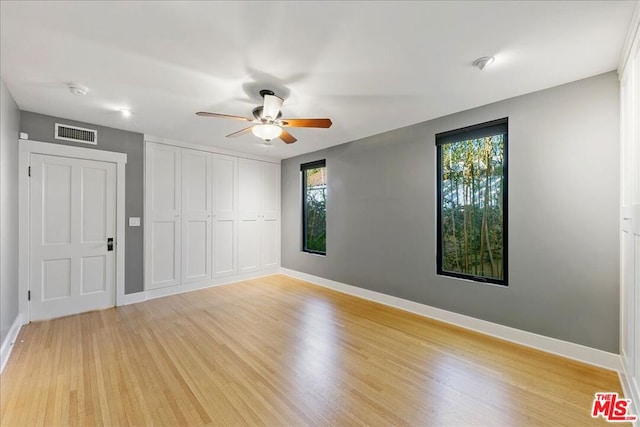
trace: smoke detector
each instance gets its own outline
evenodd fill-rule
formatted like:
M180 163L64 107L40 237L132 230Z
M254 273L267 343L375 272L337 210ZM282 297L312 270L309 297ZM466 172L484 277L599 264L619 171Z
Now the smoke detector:
M487 66L492 64L495 60L496 59L492 56L484 56L486 57L482 57L475 60L472 65L476 67L481 70L482 70Z
M88 88L85 86L81 84L77 83L69 83L68 86L69 90L74 94L80 96L86 95L87 91L88 93Z

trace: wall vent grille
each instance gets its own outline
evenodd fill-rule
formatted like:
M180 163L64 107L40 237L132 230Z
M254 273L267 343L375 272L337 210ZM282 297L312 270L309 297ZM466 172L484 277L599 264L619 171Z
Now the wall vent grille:
M96 145L97 143L97 130L88 129L79 127L56 123L55 126L55 139L77 142Z

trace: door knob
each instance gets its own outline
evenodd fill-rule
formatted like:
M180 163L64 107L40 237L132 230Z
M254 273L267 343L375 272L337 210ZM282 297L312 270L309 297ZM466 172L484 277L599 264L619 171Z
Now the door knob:
M108 238L107 241L107 251L113 251L114 245L114 238Z

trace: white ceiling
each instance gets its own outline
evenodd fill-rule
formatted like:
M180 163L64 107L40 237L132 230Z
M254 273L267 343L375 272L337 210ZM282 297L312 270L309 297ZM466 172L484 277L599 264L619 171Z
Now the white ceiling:
M168 138L280 158L289 157L616 69L636 1L530 1L332 2L138 2L130 1L10 2L0 2L0 74L21 109ZM291 129L299 142L288 146L277 139L268 152L252 134L230 140L223 136L244 127L243 122L194 116L200 110L247 116L261 101L257 92L265 87L286 98L283 108L284 117L329 117L334 121L331 129ZM495 64L481 72L470 65L477 57L495 54ZM84 98L70 94L65 83L78 81L91 89ZM129 107L135 114L127 120L119 115L118 108Z

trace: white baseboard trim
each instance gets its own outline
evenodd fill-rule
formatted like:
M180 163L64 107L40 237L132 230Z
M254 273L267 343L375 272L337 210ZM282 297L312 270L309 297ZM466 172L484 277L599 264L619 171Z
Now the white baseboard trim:
M377 292L312 275L281 267L281 273L304 281L393 307L458 326L488 335L564 357L618 372L621 371L620 355L585 346L521 330L468 316Z
M0 348L0 373L4 370L5 366L8 361L14 345L20 330L23 324L21 314L18 314L14 322L11 327L7 336L3 342Z
M167 287L149 290L131 294L125 294L121 305L126 305L138 303L157 298L184 293L207 288L226 285L280 273L280 268L265 270L254 272L228 276Z
M638 415L638 420L632 424L635 427L640 427L640 385L632 376L628 374L629 370L624 362L624 358L621 358L622 362L621 365L621 369L618 374L622 387L625 398L632 400L631 404L632 408L630 408L629 412L634 415Z
M125 294L119 303L118 306L122 306L127 305L134 304L145 301L146 300L144 291L129 294Z

